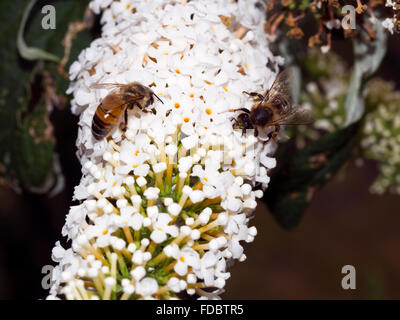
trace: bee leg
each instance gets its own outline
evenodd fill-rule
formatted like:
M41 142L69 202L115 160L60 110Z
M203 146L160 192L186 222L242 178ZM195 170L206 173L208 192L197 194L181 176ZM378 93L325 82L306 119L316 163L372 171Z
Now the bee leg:
M234 129L244 129L243 125L238 121L239 120L235 118L231 119L234 121L233 126Z
M152 112L151 110L146 108L147 107L144 107L138 103L135 103L134 106L136 105L142 112L148 113L152 113Z
M251 113L249 112L251 111L246 108L239 108L237 109L231 109L233 112L242 111L246 113Z
M123 131L125 131L127 127L128 121L128 115L127 113L129 108L125 108L124 115L124 119L120 126L120 129Z
M275 141L280 131L280 126L274 126L274 130L270 133L269 133L268 137L269 135L269 139L273 139Z
M275 126L275 130L273 138L275 139L279 133L280 131L280 126Z
M256 100L263 100L264 98L265 97L261 94L256 92L248 92L244 91L242 92L252 97L256 98Z

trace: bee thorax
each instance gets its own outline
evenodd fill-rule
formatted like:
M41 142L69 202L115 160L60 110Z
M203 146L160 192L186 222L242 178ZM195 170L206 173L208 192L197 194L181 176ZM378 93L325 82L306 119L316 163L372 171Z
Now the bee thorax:
M253 124L257 126L263 126L270 122L273 118L273 111L270 109L266 107L258 107L251 113L250 117Z

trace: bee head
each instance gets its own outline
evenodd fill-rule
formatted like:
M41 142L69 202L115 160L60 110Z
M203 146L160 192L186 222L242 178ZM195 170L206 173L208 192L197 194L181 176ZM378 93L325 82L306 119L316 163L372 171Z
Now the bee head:
M252 111L250 115L250 119L254 126L264 126L268 123L273 119L273 111L269 108L261 106L259 106Z
M238 117L238 121L241 125L242 128L247 129L252 129L253 127L248 113L240 113Z
M155 100L155 98L163 104L164 104L162 100L152 91L149 88L149 94L148 99L146 103L146 107L148 107L148 106L153 104Z

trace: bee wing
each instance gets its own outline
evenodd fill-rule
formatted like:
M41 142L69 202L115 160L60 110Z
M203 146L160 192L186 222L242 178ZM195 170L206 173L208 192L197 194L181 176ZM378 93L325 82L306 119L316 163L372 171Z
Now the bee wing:
M286 69L279 73L271 87L267 92L262 103L273 105L279 105L282 109L283 113L288 112L291 108L292 103L291 94L291 89L290 80L291 76L288 70Z
M313 113L311 110L302 108L296 108L281 118L273 122L272 124L277 125L304 125L313 123L315 120Z
M124 102L125 103L116 104L111 107L109 105L108 107L105 111L103 108L103 110L105 114L109 114L114 113L112 112L116 110L114 109L121 109L123 110L128 107L128 103Z
M110 83L98 83L90 86L90 88L95 89L99 89L114 90L116 90L112 92L112 96L108 96L109 99L116 99L132 101L139 100L143 98L143 95L138 92L130 92L129 95L124 92L124 90L122 90L118 92L119 89L125 89L127 86L126 84Z
M92 84L90 87L90 88L95 89L109 89L107 90L114 89L120 89L125 87L126 85L127 84L110 83L98 83L96 84Z
M277 94L290 96L290 87L291 89L290 81L291 75L290 77L290 72L286 69L285 69L277 75L271 87L267 92L265 96L264 101L266 101L272 97L277 95L279 95Z

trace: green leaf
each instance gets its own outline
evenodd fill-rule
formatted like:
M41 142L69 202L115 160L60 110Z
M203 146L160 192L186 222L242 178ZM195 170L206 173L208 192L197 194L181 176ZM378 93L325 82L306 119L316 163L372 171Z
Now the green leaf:
M360 127L360 122L356 123L338 131L325 135L318 140L310 143L304 148L300 150L294 150L294 142L290 141L280 146L276 155L280 164L271 178L271 182L265 194L264 199L272 214L281 226L288 229L295 227L298 224L316 189L324 185L350 157L352 149L357 140Z
M47 132L51 129L46 121L46 107L42 102L35 110L26 116L21 127L17 130L14 145L12 152L12 158L14 163L16 176L23 185L31 187L40 187L43 183L47 175L52 163L53 153L55 143L50 132Z
M60 60L58 57L39 48L33 47L29 47L25 42L23 35L25 28L27 20L31 11L37 0L31 0L26 7L22 18L18 32L17 41L17 46L19 54L25 59L30 60L47 60L57 62Z
M357 121L361 118L365 111L364 102L362 96L362 90L364 85L368 78L372 76L376 71L384 58L387 48L387 42L388 32L385 31L382 25L381 20L375 24L376 31L376 40L368 42L354 39L353 44L355 59L354 67L345 102L346 118L345 126Z
M299 59L302 53L304 54L305 50L304 44L298 40L285 38L279 45L280 54L285 58L285 64L286 68L290 70L291 76L291 87L292 99L294 104L298 104L300 97L302 82L302 78Z
M58 95L65 92L69 81L58 73L56 64L52 62L34 61L28 61L21 57L18 51L16 30L21 26L19 41L20 49L22 33L27 45L31 48L37 48L52 55L60 57L64 56L64 48L62 43L70 23L81 20L90 0L75 0L39 1L34 5L27 19L25 29L21 23L25 10L29 4L35 3L27 0L0 1L0 76L0 162L5 170L1 172L5 179L14 181L19 180L20 184L28 188L37 187L44 183L52 171L54 144L48 120L51 109L44 106L44 96L43 71L49 72L55 80ZM67 67L71 62L75 60L79 52L91 42L92 36L88 29L78 34L73 43L73 47ZM41 8L49 3L56 8L56 29L43 30L41 22L44 16L41 12ZM27 47L22 46L22 52L26 52Z
M25 63L19 58L16 48L16 39L15 30L17 30L22 16L22 9L27 1L12 1L8 2L4 1L0 3L0 31L0 57L0 86L1 90L0 95L0 158L4 164L11 160L4 159L10 151L12 146L17 127L16 116L28 103L28 94L27 90L32 71L32 64Z

